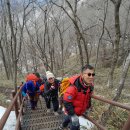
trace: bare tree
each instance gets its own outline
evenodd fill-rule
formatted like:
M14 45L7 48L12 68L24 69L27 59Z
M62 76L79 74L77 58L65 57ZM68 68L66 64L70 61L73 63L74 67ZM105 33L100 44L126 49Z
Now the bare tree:
M66 3L71 11L72 15L72 16L70 15L64 6L60 5L59 5L51 0L52 3L63 10L65 13L70 19L74 25L75 31L75 33L77 37L77 42L79 50L80 58L80 62L83 67L84 63L83 58L84 60L83 53L82 45L81 44L83 43L86 55L86 60L89 65L88 49L87 46L86 41L83 34L84 34L83 31L81 22L77 15L77 5L78 1L76 0L74 0L74 8L68 0L65 0Z
M104 36L105 23L107 14L108 6L108 0L106 2L106 5L104 5L104 19L103 20L100 19L101 22L102 20L102 29L101 35L99 39L98 44L96 56L95 68L96 70L96 66L98 61L98 57L99 53L98 55L100 46L102 40L103 34ZM104 3L105 3L105 2L104 1Z
M124 57L125 58L127 50L125 48L125 42L127 38L126 38L128 34L127 35L128 29L129 18L130 10L130 4L127 9L126 7L127 15L126 13L125 25L124 30L122 36L122 40L120 44L120 50L119 57L120 55L118 62L119 65L121 65L123 61Z
M1 0L1 30L0 28L1 32L0 45L0 46L2 57L2 59L4 66L7 79L10 79L10 75L12 74L12 69L10 69L11 65L10 54L10 49L9 44L7 36L8 37L7 31L8 32L7 20L6 16L5 1Z
M16 31L14 28L14 24L12 19L11 6L10 1L8 0L6 0L8 13L9 24L11 32L12 40L13 40L13 44L11 44L12 46L12 53L13 69L13 78L15 91L17 91L17 65L19 57L21 51L21 47L23 40L23 31L25 23L26 17L28 14L27 12L26 14L26 11L29 6L32 2L30 0L26 6L24 6L23 13L22 25L21 26L19 22L20 33L19 44L18 43L17 34L16 36L17 32L17 23L16 26Z
M117 64L119 51L119 46L121 34L120 30L120 26L119 13L120 7L122 0L116 0L118 1L114 0L111 0L114 5L114 9L115 23L115 39L113 51L111 65L111 69L109 73L108 85L111 89L113 86L113 77L115 68Z
M53 70L52 56L51 51L52 53L51 49L50 40L49 34L49 30L48 15L49 11L50 13L51 7L47 6L49 5L43 7L42 9L41 5L38 4L38 6L42 11L44 14L44 26L43 28L42 26L38 27L38 22L37 24L35 20L34 22L36 35L36 42L35 44L38 51L41 59L44 65L45 67L46 65L46 70L51 69L49 70ZM40 31L38 30L42 27L43 29L44 27L44 30L42 33ZM47 52L48 49L49 51L50 58L48 58ZM52 62L50 62L51 64L50 66L49 63L48 59ZM29 32L28 30L29 38L31 35L29 33ZM43 37L42 34L43 33Z

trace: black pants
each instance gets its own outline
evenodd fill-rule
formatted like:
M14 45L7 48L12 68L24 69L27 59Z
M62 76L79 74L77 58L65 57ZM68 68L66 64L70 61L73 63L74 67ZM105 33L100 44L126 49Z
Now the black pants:
M31 109L35 109L36 106L37 108L37 103L39 98L39 94L37 93L36 93L33 95L29 94L29 98L31 107Z
M49 110L51 107L51 101L52 103L54 112L56 112L58 110L59 106L58 97L51 97L47 96L46 98L45 96L46 105Z

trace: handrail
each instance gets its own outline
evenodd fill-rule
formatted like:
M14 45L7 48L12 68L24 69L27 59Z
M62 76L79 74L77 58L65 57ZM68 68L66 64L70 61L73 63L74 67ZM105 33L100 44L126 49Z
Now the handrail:
M108 103L113 105L127 110L130 111L130 106L124 105L118 102L115 102L115 101L109 100L102 97L96 96L96 95L91 95L92 98L97 99L97 100L105 102L105 103ZM130 130L130 115L122 130ZM100 128L99 124L98 123L95 123L95 121L93 121L93 119L91 119L90 117L86 116L86 118L88 118L88 120L90 120L93 123L94 123L97 127ZM101 128L101 130L104 130ZM93 121L93 122L92 121ZM102 127L102 126L101 127Z
M121 104L121 103L110 100L106 99L105 98L94 95L91 95L92 98L105 102L113 105L127 110L130 111L130 106L128 106Z
M16 101L19 94L22 88L20 88L20 91L16 92L18 93L16 94L8 108L7 108L0 121L0 130L2 130L7 120L12 109Z
M107 129L95 121L90 117L84 114L83 113L83 117L84 117L94 124L99 128L101 129L99 130L107 130Z
M15 128L15 130L18 130L20 126L20 118L22 114L23 106L23 105L25 98L23 98L22 103L20 107L19 115L18 116Z

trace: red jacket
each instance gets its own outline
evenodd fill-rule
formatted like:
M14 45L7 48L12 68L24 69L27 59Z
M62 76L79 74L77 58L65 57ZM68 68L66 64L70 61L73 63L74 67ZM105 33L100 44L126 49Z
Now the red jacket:
M71 77L70 80L71 86L67 88L66 92L64 93L64 97L63 97L65 104L66 112L67 110L68 114L72 115L75 114L79 116L83 114L86 110L87 109L90 107L91 97L90 97L92 93L94 87L92 86L94 85L83 85L83 84L82 80L80 76L73 76L75 77Z

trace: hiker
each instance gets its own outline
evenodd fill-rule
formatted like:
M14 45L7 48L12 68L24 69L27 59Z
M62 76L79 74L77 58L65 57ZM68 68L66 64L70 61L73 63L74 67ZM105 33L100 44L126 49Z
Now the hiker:
M46 76L44 75L42 75L41 78L41 84L39 88L41 93L41 95L45 100L44 91L44 85L47 80Z
M56 79L55 80L54 74L49 71L47 71L46 74L47 80L44 85L44 94L47 108L47 112L50 112L51 106L51 101L52 103L55 116L56 115L58 115L58 111L57 113L59 107L58 96L58 90L60 85L60 81Z
M65 116L63 122L60 126L59 128L62 129L68 128L67 127L70 122L70 130L78 130L80 129L79 118L77 118L87 111L91 106L91 95L93 91L94 88L93 83L95 74L94 71L94 67L93 67L90 65L85 65L81 70L81 74L79 76L77 75L69 78L70 85L69 86L66 90L63 96L64 105L65 109Z
M39 77L37 77L33 72L32 74L28 74L26 78L26 83L23 85L22 90L22 95L27 98L28 96L29 98L29 99L31 107L32 110L36 110L34 109L36 108L39 97L40 91L39 89L40 85L38 81L39 81Z
M38 72L34 72L36 73L32 73L35 74L37 76L38 80L39 81L37 81L40 86L42 83L42 79L39 73Z
M44 75L41 76L42 82L43 85L47 80L46 76Z

